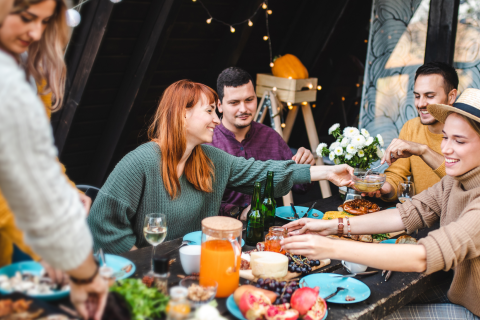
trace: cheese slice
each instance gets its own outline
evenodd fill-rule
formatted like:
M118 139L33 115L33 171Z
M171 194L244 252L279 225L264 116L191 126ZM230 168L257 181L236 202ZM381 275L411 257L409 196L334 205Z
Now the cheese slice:
M260 252L252 252L251 255L250 264L252 271L253 275L259 278L281 278L287 275L288 269L288 259L286 256L279 253L264 251Z

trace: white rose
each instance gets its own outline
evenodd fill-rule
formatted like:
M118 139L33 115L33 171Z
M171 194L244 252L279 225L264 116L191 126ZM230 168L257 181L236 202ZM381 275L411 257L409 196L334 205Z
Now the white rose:
M334 153L338 156L344 155L343 154L343 148L340 146L339 146L335 148Z
M363 150L359 150L358 152L358 156L362 158L363 157L365 156L365 152Z
M372 144L374 140L374 138L372 137L368 137L368 139L366 141L365 145L368 146Z
M350 138L346 137L344 137L341 142L341 146L344 147L346 147L350 142Z
M346 127L344 130L344 136L349 137L351 138L360 134L359 130L357 128L353 127Z
M329 128L328 133L330 135L338 128L341 126L339 125L341 124L337 123L333 125Z
M365 137L362 135L358 135L354 137L353 136L351 143L351 144L357 148L361 148L365 145L366 141Z
M330 160L333 161L335 157L335 153L334 152L330 152L329 157Z
M321 156L322 154L323 147L324 148L328 147L327 146L327 144L325 143L320 143L317 147L316 152L318 156Z
M350 160L353 158L353 154L347 153L345 157L345 159Z
M381 135L379 134L377 134L377 138L380 144L380 146L384 147L382 146L384 146L384 141Z
M369 132L365 129L361 129L361 133L365 138L369 138L370 136Z
M354 145L349 144L346 148L347 153L354 155L357 151L357 150Z
M384 149L380 149L377 145L376 153L379 158L382 158L384 154Z
M335 149L336 148L341 145L340 144L339 142L335 142L331 144L329 148L330 151L334 151Z

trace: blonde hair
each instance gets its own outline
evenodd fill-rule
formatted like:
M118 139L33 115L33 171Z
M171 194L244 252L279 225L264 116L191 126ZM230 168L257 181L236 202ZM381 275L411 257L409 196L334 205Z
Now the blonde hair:
M56 9L54 14L48 23L44 32L40 40L31 44L28 49L28 57L25 62L25 68L27 76L33 76L38 85L45 82L45 86L41 86L43 90L38 94L42 95L50 93L53 93L51 111L57 111L62 105L65 93L66 73L66 66L64 60L64 51L70 38L71 32L66 22L67 0L54 0L56 3ZM11 14L18 14L27 9L32 5L39 3L46 0L15 0L13 9Z

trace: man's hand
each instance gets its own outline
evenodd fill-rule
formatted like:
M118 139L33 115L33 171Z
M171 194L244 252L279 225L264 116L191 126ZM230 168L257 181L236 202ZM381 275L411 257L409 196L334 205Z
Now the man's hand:
M354 173L354 169L346 164L341 164L343 165L328 166L329 170L328 176L328 180L333 183L337 186L341 187L342 186L346 186L348 187L353 186L353 182L351 177Z
M283 226L283 227L287 229L290 236L295 236L303 234L316 234L324 236L330 235L335 233L335 228L332 229L332 222L326 220L322 220L309 218L304 218L291 222Z
M381 164L387 162L389 166L398 159L411 157L413 155L422 156L426 152L427 146L419 143L398 139L393 139L391 143L386 150L384 155L381 160Z
M70 299L80 315L84 319L88 319L101 320L106 303L109 289L108 285L108 281L98 274L91 283L83 285L78 285L72 282L71 285Z
M91 207L92 201L92 199L83 193L80 193L79 191L80 200L82 203L86 211L88 218L89 211Z
M380 198L381 196L385 195L386 198L391 198L393 195L394 189L390 184L389 182L385 182L381 189L378 190L374 192L364 193L363 191L362 195L364 198L364 196ZM356 190L359 191L361 190Z
M246 221L247 219L247 215L251 207L251 205L250 205L244 209L241 214L240 219L241 220Z
M53 282L62 286L68 283L69 281L68 275L62 271L58 269L55 269L49 265L46 261L42 260L38 261L43 267L46 271L47 275Z
M306 235L300 235L292 237L288 237L284 239L280 243L285 250L292 254L300 255L308 257L309 259L318 260L332 257L330 255L331 248L335 246L335 241L322 236L316 235L308 234Z
M300 148L299 148L296 154L291 158L298 164L308 164L312 165L312 166L316 164L314 157L310 150L309 150L302 147Z

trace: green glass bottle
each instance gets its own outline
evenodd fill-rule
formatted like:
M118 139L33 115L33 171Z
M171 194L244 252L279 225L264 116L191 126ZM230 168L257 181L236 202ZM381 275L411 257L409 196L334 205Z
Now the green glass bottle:
M261 182L255 182L254 186L254 190L251 204L251 208L248 214L247 219L246 242L247 245L254 246L259 242L264 241L264 217L262 213L261 192Z
M264 230L268 232L270 227L274 226L275 217L276 209L276 202L274 196L274 172L268 171L267 175L267 179L264 192L264 197L262 205L262 209L265 221L264 222Z

